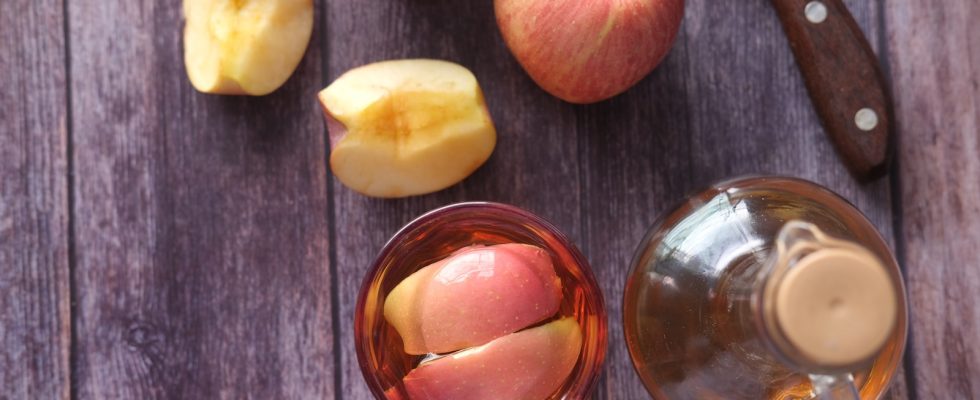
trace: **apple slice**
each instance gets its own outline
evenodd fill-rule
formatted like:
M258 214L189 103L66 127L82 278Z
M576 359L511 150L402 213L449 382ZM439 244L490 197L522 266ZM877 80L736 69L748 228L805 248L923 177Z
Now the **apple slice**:
M312 0L184 0L183 9L186 22L184 32L184 56L188 77L195 88L203 93L265 95L280 87L289 77L302 59L312 33L314 10Z
M564 318L547 324L508 335L494 340L482 346L462 351L423 363L408 374L403 380L404 387L410 399L442 400L523 399L531 400L546 399L556 391L568 378L576 364L582 347L582 333L574 318ZM396 395L388 398L400 397Z
M551 317L558 311L561 299L561 284L548 253L539 247L522 244L503 244L493 246L464 248L451 256L421 269L398 284L385 299L384 317L398 332L403 341L406 354L445 353L483 344Z
M574 103L591 103L617 95L637 83L657 65L672 46L683 16L684 0L604 0L592 1L570 0L494 0L495 14L503 38L514 55L533 80L546 91L566 101Z
M495 147L496 133L476 78L464 67L446 61L416 59L379 62L348 71L318 94L326 117L332 149L330 160L332 172L346 186L362 194L377 197L404 197L437 191L461 181L487 160Z

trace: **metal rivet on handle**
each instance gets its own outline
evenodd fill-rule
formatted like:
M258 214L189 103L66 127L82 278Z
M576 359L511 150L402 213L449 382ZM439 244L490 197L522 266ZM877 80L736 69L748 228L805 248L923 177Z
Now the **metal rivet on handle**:
M822 22L826 19L828 15L828 11L825 5L820 1L811 1L806 5L804 10L807 20L812 23L817 24Z
M868 107L860 109L855 115L854 120L856 126L860 129L864 131L870 131L874 129L878 124L878 117L875 111Z

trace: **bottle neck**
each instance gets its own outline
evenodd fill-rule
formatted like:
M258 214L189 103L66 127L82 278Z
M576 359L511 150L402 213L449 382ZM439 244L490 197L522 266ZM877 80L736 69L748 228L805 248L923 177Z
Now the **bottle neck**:
M740 284L731 286L730 299L740 299L728 308L737 314L743 338L753 338L754 344L746 349L750 352L765 352L754 356L773 360L798 372L823 376L836 376L856 370L870 363L890 336L897 318L897 294L895 285L881 261L868 250L852 242L829 237L813 224L792 220L781 229L768 256L762 261L746 268L737 280Z

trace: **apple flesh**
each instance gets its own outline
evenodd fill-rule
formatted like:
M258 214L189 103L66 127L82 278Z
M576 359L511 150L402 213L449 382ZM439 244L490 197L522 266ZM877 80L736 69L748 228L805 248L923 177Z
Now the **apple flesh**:
M464 67L447 61L416 59L379 62L350 70L320 92L319 97L327 122L332 149L330 157L331 169L340 182L357 192L374 197L402 197L428 193L443 189L464 179L487 160L495 147L496 133L475 75Z
M592 103L612 97L627 90L648 74L663 58L672 46L683 16L684 0L494 0L497 22L506 43L519 62L535 82L550 94L572 103Z
M482 346L462 351L423 363L408 374L402 381L409 399L450 400L546 399L556 391L568 378L576 364L581 351L583 338L577 322L572 318L564 318L553 322L498 338ZM394 389L388 392L389 398L401 398Z
M265 95L280 87L291 75L301 60L312 34L314 9L312 0L183 0L183 10L185 19L184 40L184 56L187 73L192 85L199 91L206 93L248 95Z
M488 247L467 247L442 260L421 269L398 284L385 299L384 314L387 321L396 329L403 341L405 352L410 354L445 353L483 344L551 317L558 311L562 297L561 284L548 253L539 247L522 244L502 244Z

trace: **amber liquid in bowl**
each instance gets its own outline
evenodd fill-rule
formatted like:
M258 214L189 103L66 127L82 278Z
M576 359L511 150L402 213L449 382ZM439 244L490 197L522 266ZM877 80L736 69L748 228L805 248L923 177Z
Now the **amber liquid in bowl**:
M444 258L465 246L513 243L531 244L545 249L551 256L556 273L561 280L563 298L557 315L534 326L569 316L576 318L583 335L583 346L576 366L563 384L549 399L579 399L587 397L598 378L606 349L606 316L602 295L583 256L555 227L531 213L515 207L493 203L460 203L432 211L411 222L395 235L384 248L362 285L355 317L355 335L359 362L366 381L377 398L384 399L386 390L398 390L403 398L408 398L401 385L402 379L428 355L410 355L405 353L402 341L396 330L383 318L384 299L397 284L419 269Z

